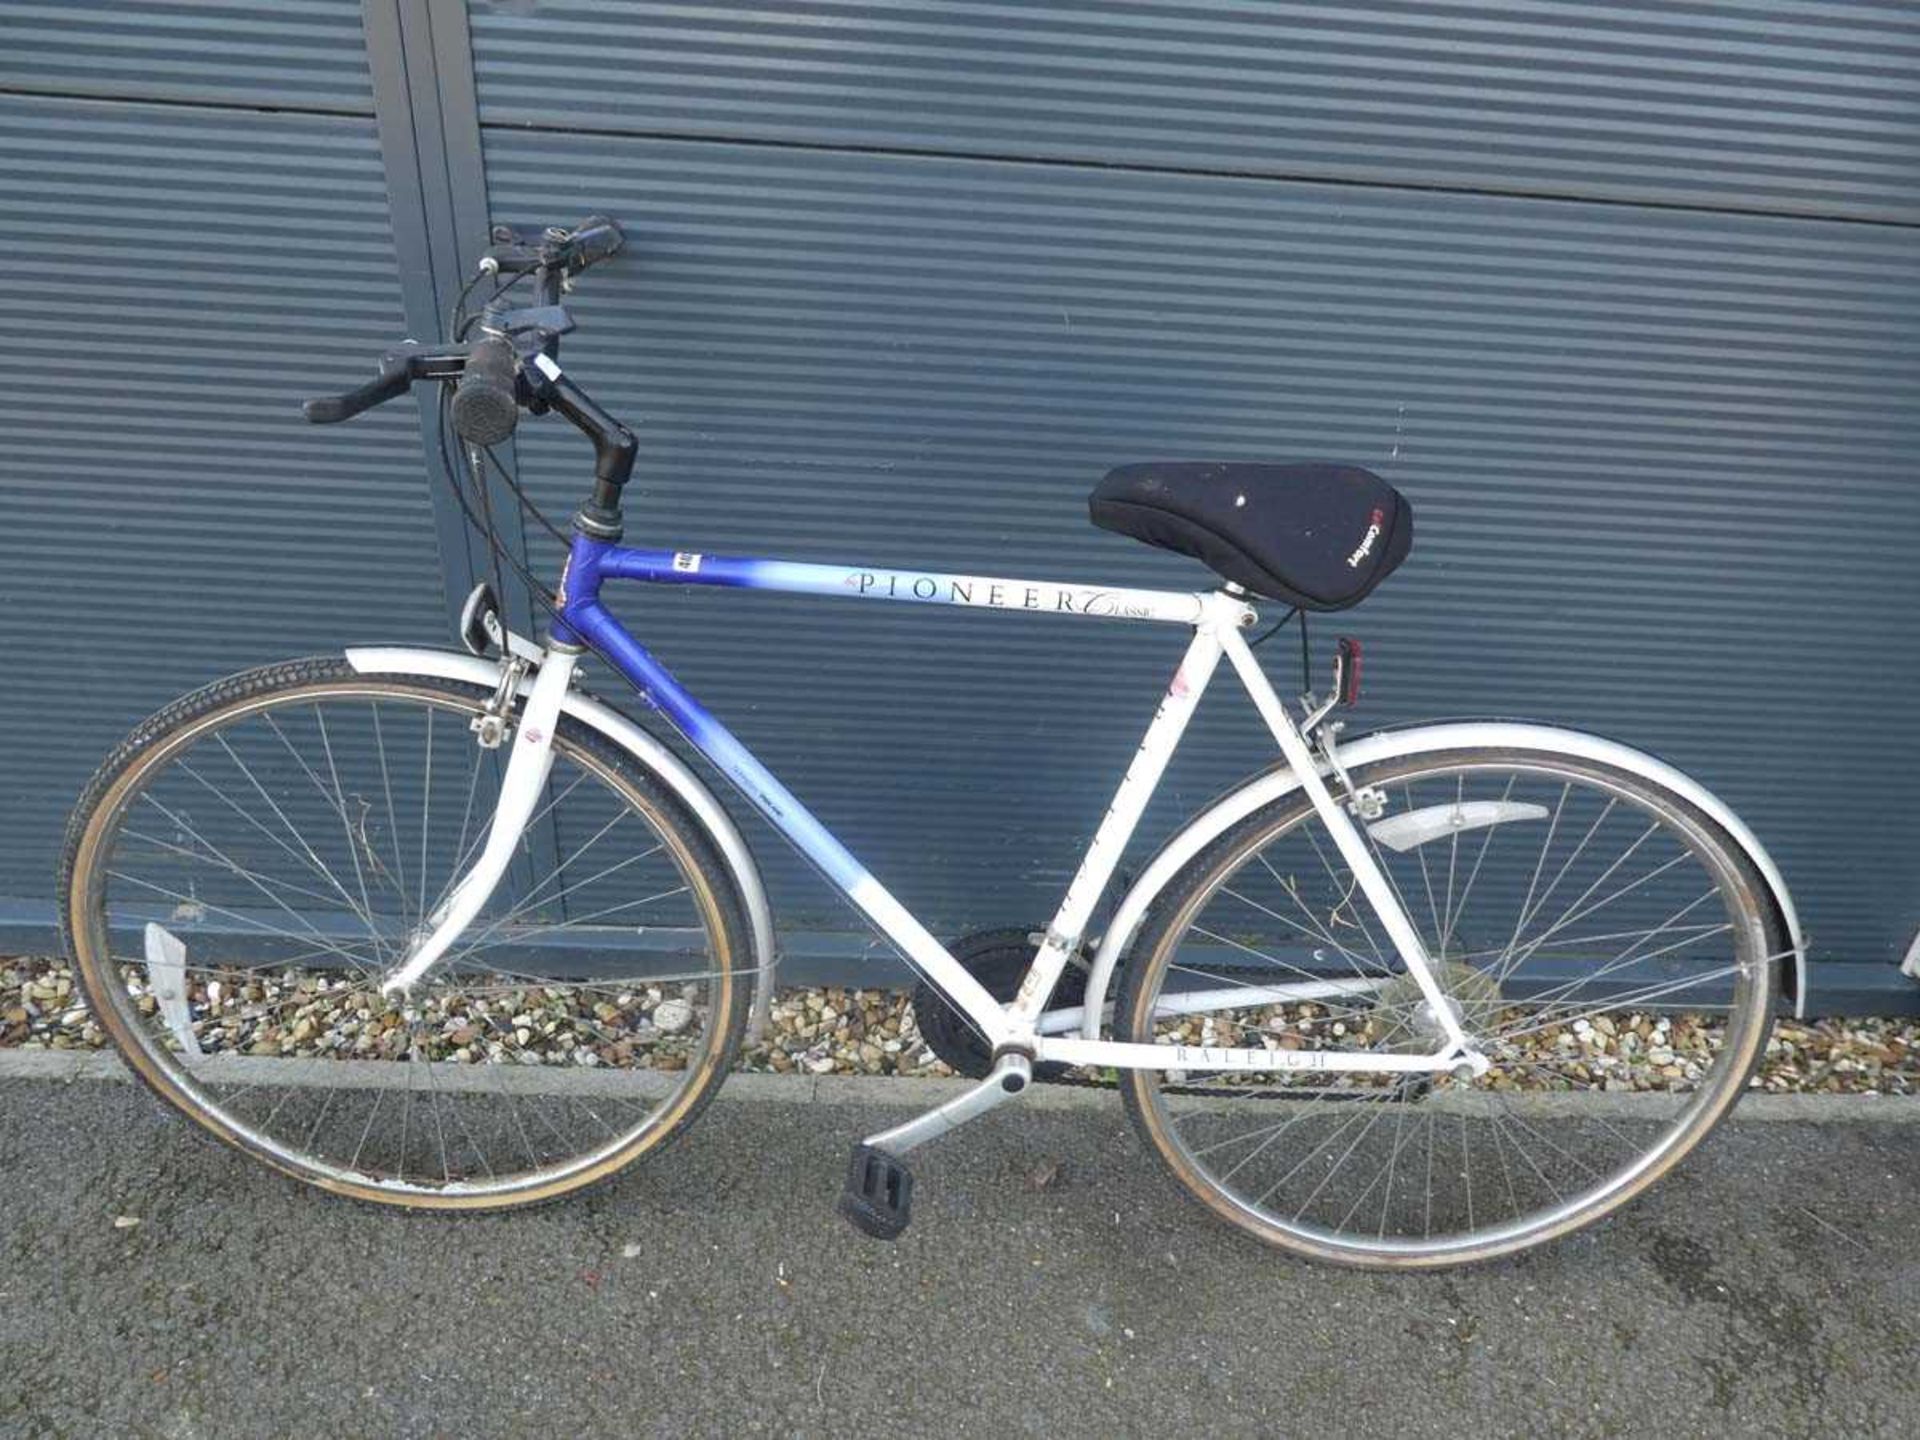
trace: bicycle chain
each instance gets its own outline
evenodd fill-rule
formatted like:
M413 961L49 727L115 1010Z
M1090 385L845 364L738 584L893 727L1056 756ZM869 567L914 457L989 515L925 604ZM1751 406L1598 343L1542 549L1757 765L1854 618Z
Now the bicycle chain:
M1235 1095L1241 1098L1274 1101L1325 1098L1332 1099L1345 1098L1349 1092L1335 1091L1288 1091L1271 1089L1224 1090L1218 1087L1178 1084L1170 1084L1161 1086L1161 1093L1175 1095ZM1076 1074L1041 1075L1036 1072L1032 1083L1072 1088L1118 1091L1120 1083ZM1422 1079L1407 1086L1406 1099L1421 1099L1432 1087L1431 1079Z

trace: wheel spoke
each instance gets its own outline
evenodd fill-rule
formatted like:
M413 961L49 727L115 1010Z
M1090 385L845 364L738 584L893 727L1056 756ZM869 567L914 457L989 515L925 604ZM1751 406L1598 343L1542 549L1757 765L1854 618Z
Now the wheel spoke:
M1459 898L1457 908L1450 905L1445 932L1441 936L1439 950L1444 955L1452 938L1457 920L1465 912L1474 887L1485 861L1487 853L1495 838L1505 826L1501 824L1493 824L1486 827L1475 861ZM1518 777L1510 777L1497 802L1502 808L1509 802Z
M1362 825L1389 889L1433 957L1434 979L1490 1067L1484 1075L1432 1076L1297 1068L1136 1076L1148 1138L1191 1189L1232 1200L1220 1212L1269 1241L1367 1263L1440 1263L1507 1251L1614 1208L1665 1169L1646 1157L1684 1153L1721 1109L1698 1098L1735 1089L1765 1032L1766 965L1750 952L1764 922L1749 918L1739 859L1693 823L1691 806L1657 787L1581 760L1494 757L1393 762L1352 779L1394 795L1396 812L1421 816L1410 844L1390 850ZM1161 930L1135 937L1133 964L1148 967L1125 1007L1138 1037L1176 1029L1182 1005L1161 1016L1160 999L1211 982L1223 992L1202 1014L1234 1044L1262 1043L1342 1053L1427 1054L1443 1043L1443 1028L1397 954L1358 938L1377 934L1352 886L1316 838L1317 816L1302 798L1275 801L1271 825L1248 823L1232 846L1203 857L1169 883ZM1658 1051L1666 1030L1649 1030L1641 1014L1671 1006L1724 1016L1710 1050L1689 1029L1683 1076ZM1364 974L1367 993L1278 1003L1274 987ZM1608 1013L1641 1038L1598 1045ZM1285 901L1247 884L1253 875L1271 877ZM1533 844L1499 835L1525 817ZM1478 839L1459 833L1489 816Z
M215 741L285 827L316 870L323 875L351 912L363 921L370 933L376 928L370 909L363 904L356 904L341 881L312 848L301 832L245 763L231 748L223 735L215 734Z
M380 718L380 707L377 700L370 709L375 737L388 820L389 838L393 850L395 891L401 902L404 921L408 918L404 912L408 889L400 847L401 841L399 824L394 800L386 746Z
M653 1147L691 1108L675 1098L716 1083L727 1067L747 994L721 917L739 905L725 876L702 874L688 825L598 747L556 734L553 777L530 826L546 820L571 843L521 849L513 899L473 926L405 996L389 1000L378 987L393 957L460 879L492 827L478 790L484 751L446 742L445 722L463 736L478 701L419 681L313 680L310 665L282 680L284 695L224 702L179 745L141 752L79 892L100 897L94 920L77 928L76 951L90 988L120 1010L118 1029L149 1056L165 1097L304 1177L337 1190L407 1203L514 1203L561 1192ZM117 955L106 937L137 936L150 918L166 924L173 948L150 959L136 940ZM466 763L466 784L435 771Z

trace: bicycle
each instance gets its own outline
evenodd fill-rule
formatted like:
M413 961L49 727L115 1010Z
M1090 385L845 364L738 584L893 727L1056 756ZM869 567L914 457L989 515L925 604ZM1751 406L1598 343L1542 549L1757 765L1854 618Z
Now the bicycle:
M685 1127L713 1096L776 975L776 935L755 858L713 792L663 741L577 683L583 657L602 659L913 964L925 1029L975 1081L935 1110L855 1145L840 1208L866 1234L896 1237L910 1218L913 1149L1065 1072L1112 1077L1147 1147L1186 1192L1252 1237L1319 1260L1410 1269L1483 1260L1547 1241L1612 1212L1670 1170L1734 1105L1758 1064L1779 998L1803 994L1801 932L1782 876L1740 818L1699 784L1637 749L1567 729L1511 721L1436 723L1341 739L1359 685L1359 647L1341 641L1329 694L1283 703L1255 655L1256 598L1283 602L1304 636L1307 614L1355 605L1400 564L1411 546L1411 507L1386 481L1352 465L1231 463L1123 465L1093 492L1096 523L1210 565L1217 582L1185 593L625 547L622 504L636 441L559 366L566 289L624 243L619 227L600 216L573 230L498 229L475 277L497 283L478 316L460 298L447 344L400 346L358 390L306 404L310 422L337 422L433 381L466 465L445 467L470 521L496 470L532 515L539 512L492 453L527 413L558 415L593 442L596 470L552 590L524 573L548 617L544 641L509 630L494 585L474 588L455 650L373 646L246 671L184 696L135 729L84 790L61 865L64 939L88 1001L133 1074L219 1139L302 1181L359 1199L441 1211L500 1208L553 1199L617 1172ZM1055 916L1043 931L943 945L632 636L601 598L614 582L722 587L1186 628L1189 642ZM1126 886L1114 886L1122 852L1223 658L1273 737L1279 758L1202 808Z

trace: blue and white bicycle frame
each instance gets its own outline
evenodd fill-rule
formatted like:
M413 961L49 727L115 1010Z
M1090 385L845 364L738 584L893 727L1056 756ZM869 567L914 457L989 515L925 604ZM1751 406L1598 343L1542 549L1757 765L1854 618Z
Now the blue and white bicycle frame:
M1550 727L1502 722L1432 725L1374 735L1319 756L1263 674L1242 633L1257 616L1239 595L1225 591L1186 593L634 549L579 536L561 578L559 614L545 648L511 635L505 664L440 651L387 648L348 651L360 671L437 675L515 688L523 699L495 815L482 854L420 930L382 988L403 991L440 961L500 883L549 775L554 728L563 711L606 733L681 794L708 829L746 895L761 967L773 964L772 929L757 872L726 812L669 750L623 717L570 689L579 656L589 648L618 670L978 1028L1000 1057L994 1075L970 1096L890 1134L889 1149L905 1149L1024 1086L1033 1062L1155 1070L1482 1073L1488 1068L1434 977L1426 949L1333 782L1345 788L1344 770L1379 760L1467 746L1545 746L1618 765L1670 786L1713 816L1748 849L1781 904L1799 965L1803 946L1791 902L1772 862L1737 817L1701 786L1651 756L1596 737ZM1011 1004L998 1003L781 782L639 643L602 602L608 581L709 586L1187 626L1192 639ZM1101 1038L1106 995L1114 970L1156 893L1192 856L1239 819L1296 790L1304 791L1424 997L1440 1042L1426 1055L1125 1043ZM1223 655L1239 678L1286 760L1218 801L1165 846L1122 900L1093 957L1084 1006L1047 1012L1046 1003L1084 940L1095 908ZM1281 1002L1364 990L1376 982L1356 978L1260 986L1262 997ZM1239 986L1162 997L1163 1009L1188 1013L1248 1004L1250 989Z

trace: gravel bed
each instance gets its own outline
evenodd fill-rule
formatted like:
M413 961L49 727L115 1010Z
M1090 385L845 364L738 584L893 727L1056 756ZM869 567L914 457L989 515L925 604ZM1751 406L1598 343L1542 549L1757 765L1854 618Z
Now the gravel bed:
M908 996L901 992L828 987L783 989L774 996L771 1033L743 1049L739 1068L747 1071L944 1077L954 1073L921 1040ZM1755 1087L1776 1093L1920 1093L1920 1019L1854 1018L1778 1023ZM1690 1080L1717 1040L1714 1023L1692 1016L1599 1016L1528 1037L1538 1054L1563 1069L1579 1066L1609 1089L1661 1089ZM73 977L64 963L23 957L0 960L0 1046L34 1049L92 1049L107 1043L77 993ZM576 1042L568 1027L565 1004L549 1003L536 1028L546 1027L553 1059L582 1059L570 1053L605 1033ZM488 1059L453 1016L447 1020L448 1059ZM1217 1033L1211 1020L1188 1020L1195 1043L1231 1043L1236 1037ZM1296 1007L1289 1029L1311 1029L1311 1007ZM656 1011L659 996L638 997L635 1010Z
M425 1016L428 1053L435 1060L565 1064L641 1064L660 1069L683 1068L692 1015L691 998L672 985L614 993L601 988L534 987L511 990L473 1008ZM774 996L770 1034L743 1047L738 1068L753 1071L944 1077L955 1073L935 1056L918 1034L907 995L886 990L785 989ZM395 1014L367 1016L329 999L326 978L307 976L296 983L265 976L209 997L196 981L193 993L197 1016L207 1004L250 1017L243 1021L217 1020L218 1040L202 1034L209 1047L253 1055L387 1058L404 1050L408 1035ZM0 958L0 1047L66 1050L104 1048L107 1038L91 1016L66 963L31 957ZM154 998L139 994L136 1003L148 1014L155 1008ZM494 1034L512 1037L511 1056Z

